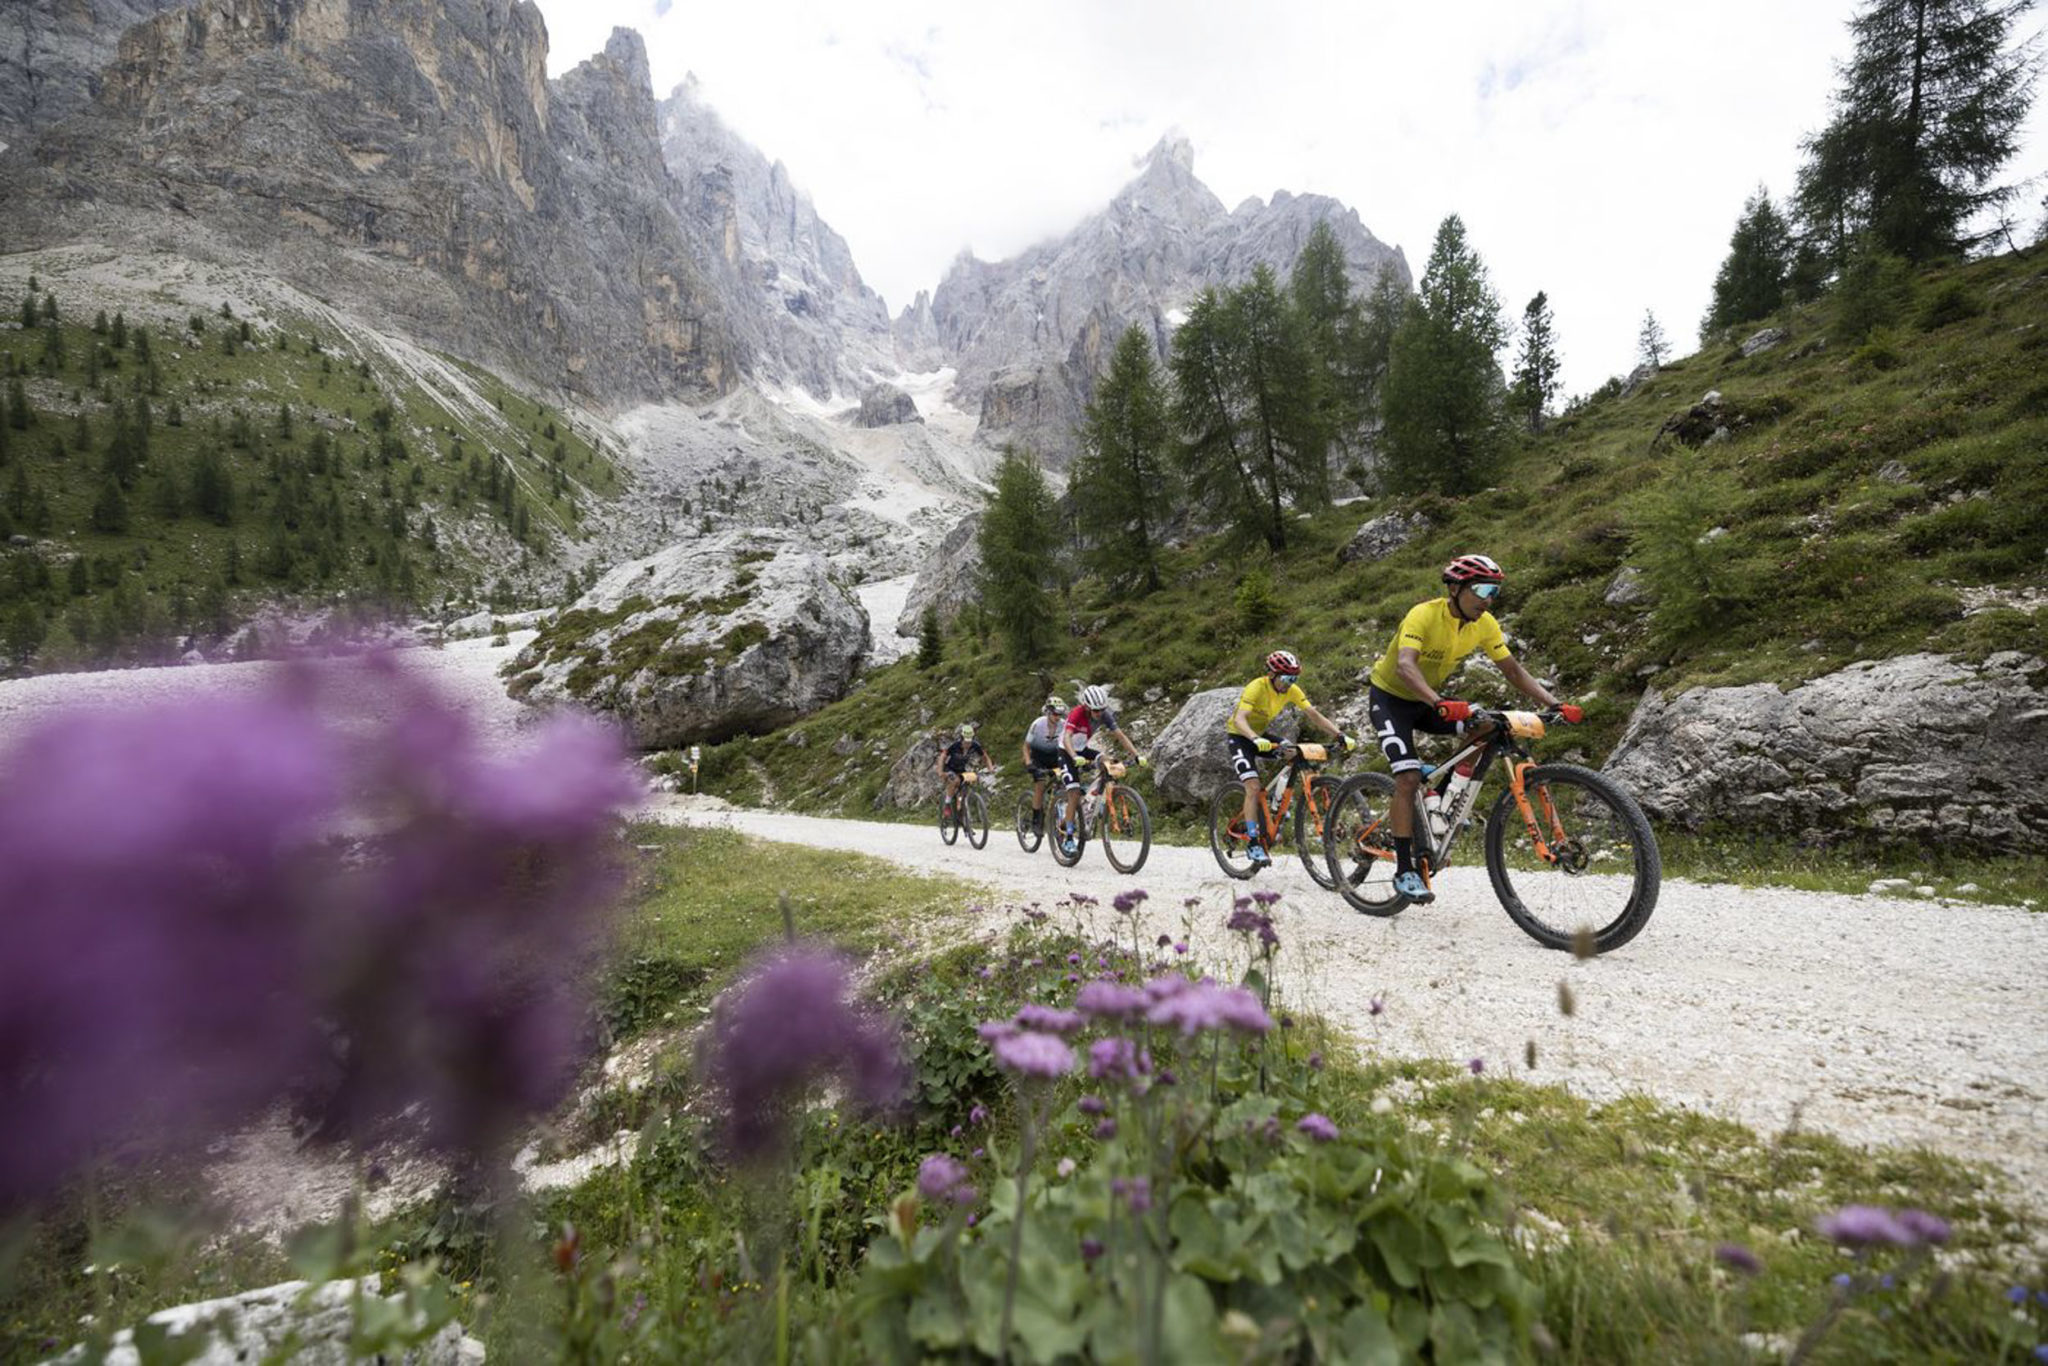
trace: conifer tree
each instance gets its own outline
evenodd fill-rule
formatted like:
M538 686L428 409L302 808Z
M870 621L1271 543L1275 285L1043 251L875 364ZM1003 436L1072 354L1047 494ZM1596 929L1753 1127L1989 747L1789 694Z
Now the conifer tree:
M1365 327L1363 304L1353 293L1342 246L1326 220L1317 221L1295 262L1288 282L1292 305L1302 327L1315 387L1313 395L1326 441L1348 450L1357 442L1366 416L1361 345Z
M1510 394L1511 407L1526 423L1531 432L1541 432L1549 407L1556 396L1561 362L1556 350L1553 321L1546 293L1539 291L1524 308L1521 332L1521 346Z
M998 466L979 532L981 593L1009 656L1019 664L1036 663L1050 653L1055 637L1053 583L1058 525L1055 504L1036 457L1009 447Z
M210 444L202 447L193 465L192 476L191 505L199 514L221 526L229 525L233 518L235 500L232 478L217 449Z
M1461 218L1452 213L1440 224L1417 297L1409 304L1391 344L1384 402L1388 481L1396 490L1459 490L1489 482L1494 473L1505 442L1501 385L1494 355L1505 341L1505 325L1484 264L1468 244Z
M110 341L112 346L117 350L126 348L128 344L129 334L124 315L121 311L117 311L112 321Z
M1072 501L1087 563L1106 580L1117 585L1135 585L1148 593L1159 586L1156 542L1160 521L1171 513L1173 500L1166 468L1171 438L1167 397L1151 339L1143 327L1133 325L1118 340L1107 371L1086 411L1082 431L1082 451L1071 472Z
M117 480L110 477L105 480L91 512L91 525L95 531L111 534L123 533L128 529L129 519L127 503Z
M1702 339L1734 325L1765 319L1782 305L1793 261L1793 245L1790 226L1771 201L1767 189L1761 186L1747 202L1730 239L1730 249L1715 278L1710 306L1701 325Z
M1366 421L1382 419L1384 386L1391 357L1392 342L1412 298L1392 265L1383 265L1362 306L1356 359L1360 406Z
M1968 227L1978 209L2008 201L2015 189L1992 182L2017 149L2038 68L2030 45L2009 45L2014 28L2033 0L1868 0L1850 22L1855 54L1839 71L1830 124L1807 139L1797 198L1801 217L1838 269L1848 258L1853 240L1868 232L1882 252L1918 262L1960 252L1984 239Z
M1654 369L1661 368L1664 358L1669 352L1669 346L1664 333L1653 311L1646 310L1638 339L1638 360Z
M930 671L943 661L943 641L937 609L933 606L927 606L920 618L919 648L916 663L919 670Z
M46 291L43 298L40 313L41 320L46 323L54 323L59 319L58 306L53 293Z
M91 329L96 336L104 337L108 335L110 326L109 320L105 310L101 309L97 312Z

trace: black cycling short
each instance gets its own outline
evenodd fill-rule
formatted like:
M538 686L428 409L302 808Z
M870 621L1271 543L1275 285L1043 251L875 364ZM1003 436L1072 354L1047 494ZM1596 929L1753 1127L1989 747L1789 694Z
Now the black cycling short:
M1414 748L1414 734L1418 729L1430 734L1453 735L1462 733L1463 723L1447 722L1438 717L1433 705L1395 696L1374 685L1369 688L1369 716L1372 729L1393 773L1420 770L1422 763Z
M1063 772L1062 751L1056 747L1027 745L1031 777L1035 780L1042 777L1060 776Z
M1067 789L1078 790L1083 787L1082 771L1083 765L1076 762L1074 756L1063 747L1059 755L1060 775ZM1102 751L1092 745L1082 748L1081 755L1092 765L1101 763Z
M1231 732L1226 736L1231 761L1238 783L1258 780L1257 760L1261 756L1258 747L1239 733ZM1283 742L1268 736L1277 745Z

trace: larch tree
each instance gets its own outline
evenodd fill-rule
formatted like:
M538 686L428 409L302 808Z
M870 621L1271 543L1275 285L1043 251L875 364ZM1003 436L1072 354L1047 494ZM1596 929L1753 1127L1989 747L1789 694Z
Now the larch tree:
M1773 204L1766 188L1760 186L1746 203L1730 239L1729 252L1716 274L1709 308L1701 324L1702 339L1734 325L1765 319L1781 307L1793 265L1794 247L1790 224Z

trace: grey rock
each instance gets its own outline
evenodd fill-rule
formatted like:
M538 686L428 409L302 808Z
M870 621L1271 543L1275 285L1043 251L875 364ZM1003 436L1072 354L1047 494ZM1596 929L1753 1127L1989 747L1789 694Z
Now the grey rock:
M1910 482L1910 472L1902 462L1896 459L1887 461L1876 473L1876 477L1883 482L1896 485Z
M1604 595L1606 605L1622 607L1645 605L1654 601L1654 594L1636 568L1625 565L1618 570L1610 582Z
M1692 689L1671 698L1647 692L1606 770L1632 787L1651 814L1689 826L1722 820L1739 828L1820 840L1859 828L1896 842L1934 841L1968 848L2027 853L2048 852L2048 695L2041 687L2043 663L2026 657L1977 667L1942 655L1919 654L1848 667L1785 692L1772 684Z
M1227 725L1241 691L1241 686L1224 686L1193 694L1150 746L1151 767L1157 791L1165 799L1205 811L1216 792L1236 782L1226 743ZM1290 709L1268 731L1285 739L1296 735L1300 718Z
M957 523L918 571L896 626L898 635L915 636L920 631L922 615L928 607L936 609L942 626L950 625L967 605L980 600L980 557L978 539L982 514L970 513Z
M872 386L862 394L860 406L854 419L856 426L872 428L912 423L922 423L923 419L910 395L892 385L879 383Z
M514 669L539 674L526 699L535 704L572 702L618 718L632 743L644 748L671 748L771 730L803 718L846 693L868 648L866 612L829 576L826 564L794 534L757 530L714 534L614 568L517 658Z
M1787 340L1789 335L1783 328L1767 327L1755 333L1741 343L1739 349L1742 357L1747 358L1777 346Z
M1385 557L1428 530L1431 524L1421 513L1405 513L1393 512L1367 521L1337 553L1338 562L1345 564L1374 561Z
M934 770L940 750L937 739L929 734L923 734L907 750L892 763L887 780L873 802L874 810L911 809L928 806L935 807L943 791L943 782Z
M190 0L9 0L0 7L0 147L28 143L42 129L60 122L87 106L97 91L101 72L114 60L121 35L133 25Z
M309 1366L342 1366L357 1359L348 1347L355 1320L356 1281L333 1281L310 1290L307 1281L292 1281L230 1297L173 1307L150 1315L147 1322L164 1327L180 1347L192 1333L205 1334L206 1344L195 1356L178 1358L203 1366L235 1366L239 1363L270 1359L289 1347L291 1361ZM393 1359L409 1366L475 1366L486 1359L482 1344L466 1336L460 1324L449 1323L422 1346ZM121 1330L105 1360L109 1366L139 1366L143 1359L134 1345L132 1330ZM82 1346L54 1359L52 1365L86 1360ZM374 1277L362 1284L365 1295L381 1299L381 1284Z
M1632 396L1659 373L1659 366L1646 362L1639 365L1624 378L1620 392L1620 397L1625 398Z

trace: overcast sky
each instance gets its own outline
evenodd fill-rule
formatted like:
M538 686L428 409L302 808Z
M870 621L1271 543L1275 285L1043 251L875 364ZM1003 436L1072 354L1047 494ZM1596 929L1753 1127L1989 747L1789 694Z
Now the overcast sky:
M1460 213L1511 318L1541 289L1550 295L1569 394L1631 367L1645 309L1653 310L1681 354L1689 350L1742 201L1762 182L1782 201L1794 184L1800 136L1824 123L1837 60L1848 56L1850 0L1732 0L1680 10L1642 0L1474 0L1400 5L1364 0L1040 0L1032 5L912 0L538 0L550 30L552 75L600 50L615 25L639 29L648 45L657 97L694 72L710 105L810 194L821 216L847 239L864 278L898 312L964 248L993 261L1071 227L1105 204L1162 134L1177 127L1193 142L1196 175L1228 206L1282 189L1337 197L1380 239L1402 247L1418 278L1443 215ZM2037 103L2013 178L2048 173L2048 99ZM2040 183L2028 194L2028 228L2039 222Z

